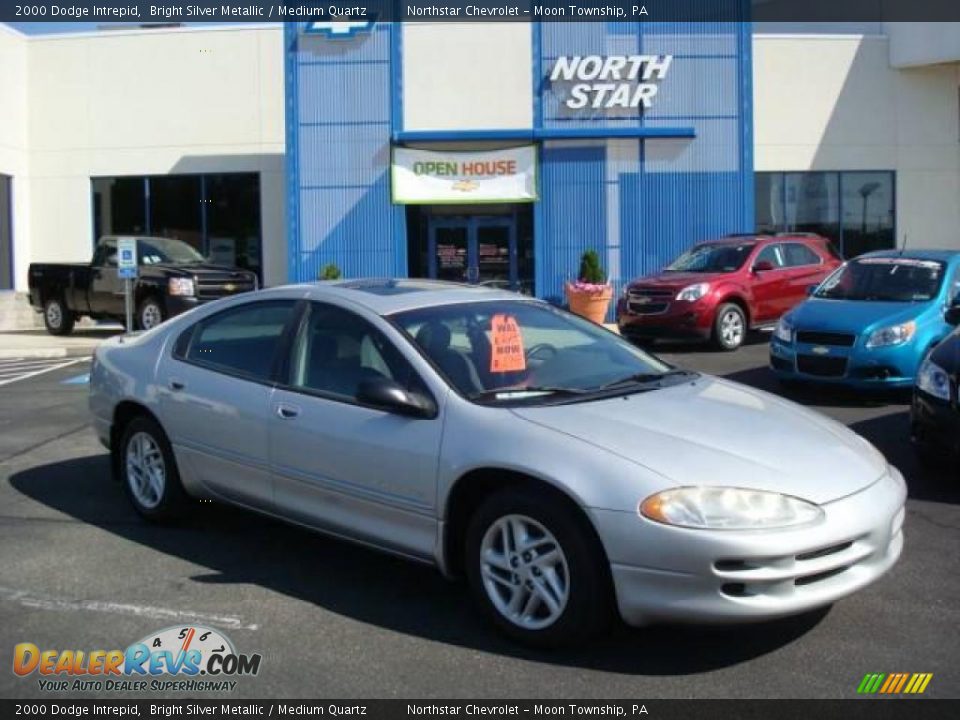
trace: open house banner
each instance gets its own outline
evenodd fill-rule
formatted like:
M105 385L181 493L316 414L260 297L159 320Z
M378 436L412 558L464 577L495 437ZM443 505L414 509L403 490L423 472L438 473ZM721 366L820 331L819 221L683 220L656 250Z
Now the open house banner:
M484 152L432 151L400 147L394 147L392 163L392 189L394 202L402 204L510 202L526 202L536 200L536 149L532 144L519 147Z

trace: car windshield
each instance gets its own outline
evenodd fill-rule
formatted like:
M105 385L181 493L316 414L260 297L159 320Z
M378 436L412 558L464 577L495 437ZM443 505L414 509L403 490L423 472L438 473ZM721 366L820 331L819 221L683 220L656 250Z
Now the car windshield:
M668 272L690 272L713 273L733 272L741 268L746 261L755 243L743 243L735 244L729 243L719 244L713 243L695 246L681 255L672 263L664 269Z
M918 302L931 300L938 294L944 273L944 263L936 261L895 257L867 257L851 261L842 266L824 281L813 295L818 298L866 301Z
M179 240L162 238L140 238L137 242L137 246L140 257L140 263L146 265L162 263L181 264L193 264L205 262L205 258L191 246Z
M519 300L507 300L430 307L398 313L390 319L403 330L420 350L461 394L479 403L530 403L568 401L605 394L616 394L660 387L670 379L688 375L645 353L628 342L590 322L542 303Z

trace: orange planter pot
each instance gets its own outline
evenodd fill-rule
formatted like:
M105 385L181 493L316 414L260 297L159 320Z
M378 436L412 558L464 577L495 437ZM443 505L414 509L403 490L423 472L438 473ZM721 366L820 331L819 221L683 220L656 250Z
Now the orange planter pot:
M595 323L600 324L604 323L613 294L613 288L609 287L599 293L593 293L573 290L569 284L565 289L570 311Z

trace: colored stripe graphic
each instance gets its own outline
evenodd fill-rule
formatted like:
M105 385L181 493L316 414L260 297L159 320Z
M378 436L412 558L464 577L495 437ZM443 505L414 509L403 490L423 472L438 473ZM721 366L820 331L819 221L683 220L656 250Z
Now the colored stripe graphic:
M857 688L857 694L900 694L923 694L933 677L933 673L866 673Z

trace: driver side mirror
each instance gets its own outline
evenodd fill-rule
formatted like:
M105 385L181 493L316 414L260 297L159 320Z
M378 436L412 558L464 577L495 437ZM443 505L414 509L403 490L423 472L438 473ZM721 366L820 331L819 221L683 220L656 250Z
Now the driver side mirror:
M768 261L757 261L751 270L755 273L773 270L774 268L773 264Z
M807 286L806 291L806 295L809 296L813 296L819 286L820 285L815 284Z
M419 393L409 391L398 383L388 378L374 378L364 380L358 385L357 400L362 403L387 412L410 417L425 418L436 418L437 408L433 400Z

